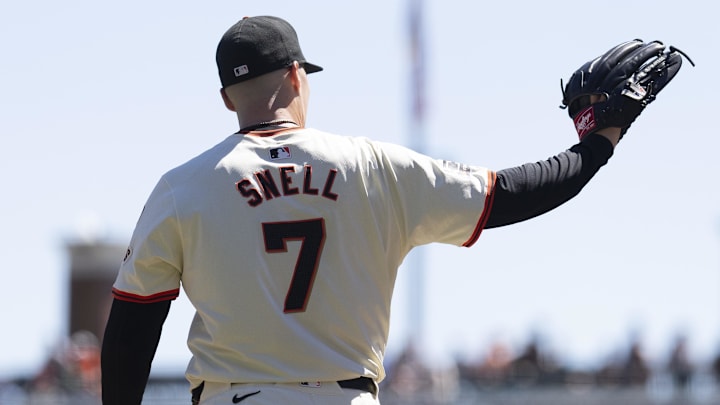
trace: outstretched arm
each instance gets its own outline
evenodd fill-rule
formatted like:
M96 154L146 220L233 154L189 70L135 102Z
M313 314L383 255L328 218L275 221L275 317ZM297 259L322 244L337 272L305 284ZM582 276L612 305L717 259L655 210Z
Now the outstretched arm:
M542 214L555 208L577 195L602 166L606 164L619 140L621 132L620 128L607 128L584 138L581 142L567 150L547 160L523 165L498 171L494 200L485 228L493 228L520 222Z
M158 345L163 324L169 312L171 301L163 301L155 303L143 304L114 299L103 339L101 359L102 379L102 404L107 405L140 405L148 379L153 358Z

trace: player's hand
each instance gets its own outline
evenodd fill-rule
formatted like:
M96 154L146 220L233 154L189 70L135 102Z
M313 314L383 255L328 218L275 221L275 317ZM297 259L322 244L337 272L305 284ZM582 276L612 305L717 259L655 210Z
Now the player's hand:
M614 148L618 144L620 139L622 136L622 128L618 127L608 127L596 131L597 134L605 137L611 142ZM607 97L604 95L590 95L590 104L594 104L599 102L603 102L607 100Z

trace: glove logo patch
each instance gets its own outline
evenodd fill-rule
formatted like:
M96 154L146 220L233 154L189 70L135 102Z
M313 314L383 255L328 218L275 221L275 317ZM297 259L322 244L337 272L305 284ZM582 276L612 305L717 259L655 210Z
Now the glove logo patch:
M590 106L576 116L574 120L575 127L577 132L580 139L582 139L596 127L596 122L594 112L594 108Z

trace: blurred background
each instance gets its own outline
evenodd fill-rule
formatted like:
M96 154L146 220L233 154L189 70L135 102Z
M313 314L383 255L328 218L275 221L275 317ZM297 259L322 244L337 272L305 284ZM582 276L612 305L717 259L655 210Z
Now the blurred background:
M567 112L560 109L560 79L615 44L634 38L659 39L686 52L698 66L688 64L635 123L610 160L578 197L550 213L514 226L486 231L471 249L437 245L420 247L405 260L397 283L382 399L385 404L538 403L637 404L720 403L716 378L720 348L720 206L718 132L713 123L719 81L710 79L718 63L716 7L712 2L608 0L602 6L566 1L496 3L425 0L343 2L137 1L114 3L39 0L0 3L0 171L2 226L0 253L4 267L0 295L0 403L98 403L98 354L114 276L143 204L159 177L237 130L235 118L222 104L214 59L215 45L226 29L245 15L281 15L296 27L306 57L326 70L310 77L312 93L308 127L403 144L435 157L498 170L550 157L570 147L577 139ZM193 310L183 295L173 303L156 356L145 403L189 403L183 372L190 355L184 343Z

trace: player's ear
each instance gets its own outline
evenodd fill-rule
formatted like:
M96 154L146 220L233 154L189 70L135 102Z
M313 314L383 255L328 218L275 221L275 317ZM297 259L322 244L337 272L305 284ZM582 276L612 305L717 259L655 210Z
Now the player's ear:
M223 101L227 109L231 111L235 112L236 110L234 105L228 96L225 90L225 88L221 88L220 91Z
M294 61L290 69L290 77L293 87L296 92L299 92L302 85L302 77L303 71L298 61Z

